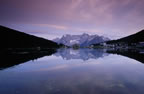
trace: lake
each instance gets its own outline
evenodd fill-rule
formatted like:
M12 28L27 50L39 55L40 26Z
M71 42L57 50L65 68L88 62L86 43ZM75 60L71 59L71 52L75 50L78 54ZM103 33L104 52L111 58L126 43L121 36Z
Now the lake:
M18 58L11 57L11 60L9 55L7 58L0 58L6 60L0 62L9 64L15 62L17 63L13 65L1 65L0 76L0 94L144 94L144 68L143 55L139 54L139 55L135 54L107 52L105 49L80 49L76 50L72 49L59 49L57 52L49 55L40 55L36 56L30 55L22 56ZM33 57L34 58L30 58L30 56Z

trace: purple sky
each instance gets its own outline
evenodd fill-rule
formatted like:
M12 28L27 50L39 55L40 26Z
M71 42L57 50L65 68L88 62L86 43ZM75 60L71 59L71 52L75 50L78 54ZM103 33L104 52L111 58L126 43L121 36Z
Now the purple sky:
M60 37L65 34L80 34L84 33L93 34L103 35L108 37L112 39L114 39L126 36L137 32L143 29L144 29L144 0L0 0L0 24L20 31L39 36L49 39L52 39L56 37Z

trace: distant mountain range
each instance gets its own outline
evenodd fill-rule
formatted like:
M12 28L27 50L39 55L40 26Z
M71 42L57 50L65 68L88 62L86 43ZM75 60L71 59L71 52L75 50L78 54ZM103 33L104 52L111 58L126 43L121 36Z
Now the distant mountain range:
M136 45L136 46L141 43L141 46L142 44L144 48L144 30L143 30L139 32L123 38L115 40L111 40L108 38L103 36L95 35L90 35L83 33L85 34L79 35L72 35L66 34L68 35L64 35L60 38L57 38L52 41L42 38L31 35L15 30L2 26L0 26L0 44L1 42L0 48L31 48L35 47L52 48L59 48L61 43L62 44L67 46L79 45L81 47L86 47L91 45L95 45L94 46L101 43L111 44L115 46L124 46L129 45L127 46Z
M54 48L58 48L59 46L58 44L52 41L42 38L31 35L21 32L20 32L16 30L11 29L3 26L0 26L0 48L24 48L35 47L39 47Z
M83 47L88 46L92 44L99 43L110 40L110 39L103 36L94 35L90 35L83 33L85 34L79 35L71 35L67 34L61 37L62 38L57 38L53 40L55 42L59 44L63 44L68 46L72 46L76 44L80 46L81 47Z

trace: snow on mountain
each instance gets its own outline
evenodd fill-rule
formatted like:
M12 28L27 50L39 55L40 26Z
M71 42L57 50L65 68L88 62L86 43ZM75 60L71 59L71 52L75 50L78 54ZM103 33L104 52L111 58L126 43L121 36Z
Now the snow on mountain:
M54 41L58 43L59 44L63 44L69 46L74 46L72 45L77 44L81 46L81 47L88 46L92 44L94 44L106 41L110 40L110 39L103 36L95 35L89 35L85 33L81 35L71 35L67 34L62 36L61 38L57 38L52 41Z

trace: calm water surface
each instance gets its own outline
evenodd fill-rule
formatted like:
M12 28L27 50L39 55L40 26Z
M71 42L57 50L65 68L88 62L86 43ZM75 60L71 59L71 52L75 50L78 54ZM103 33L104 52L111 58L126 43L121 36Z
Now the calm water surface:
M99 50L83 49L77 50L67 49L65 50L60 50L56 53L50 56L45 56L38 59L33 60L11 67L1 70L0 71L0 94L144 94L144 64L140 62L130 58L123 56L115 54L111 54L105 53L105 50Z

